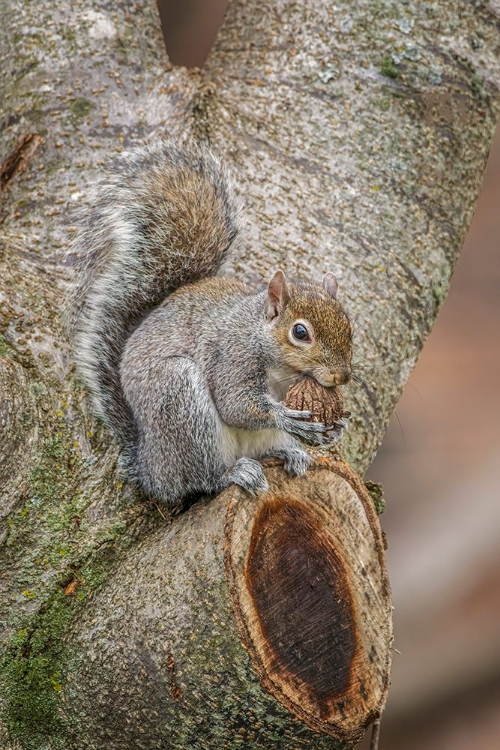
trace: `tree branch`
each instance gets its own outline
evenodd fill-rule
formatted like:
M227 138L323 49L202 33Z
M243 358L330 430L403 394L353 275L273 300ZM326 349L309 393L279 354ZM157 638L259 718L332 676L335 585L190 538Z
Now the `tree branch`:
M59 317L72 258L66 255L74 207L82 207L107 158L136 139L161 131L172 137L205 139L232 164L250 216L247 237L226 271L254 282L278 266L294 274L317 277L328 268L340 276L343 301L357 325L356 350L364 386L351 390L349 408L354 415L344 451L351 465L363 472L378 447L387 422L444 297L473 210L499 108L498 19L491 4L354 4L233 2L204 73L171 67L164 54L157 10L152 2L97 7L81 0L61 10L45 0L35 5L9 0L0 7L1 89L0 155L3 162L31 133L45 140L10 175L2 195L0 263L0 459L2 574L0 589L2 746L86 748L120 748L126 735L136 748L233 748L242 740L246 747L328 747L351 746L359 729L374 718L385 697L384 668L365 671L367 698L351 703L345 719L326 685L296 675L297 662L282 658L271 668L269 648L282 633L260 625L260 640L242 629L230 566L225 574L221 563L228 494L200 505L168 526L155 507L136 497L115 472L116 449L87 412L83 395L72 380L71 356ZM303 482L297 501L309 509L284 523L289 530L306 523L327 570L335 569L338 538L329 530L325 547L307 519L326 516L333 525L338 492L331 494L330 516L326 513L314 472ZM374 591L383 593L380 604L381 642L388 650L390 633L384 563L372 546ZM258 600L257 613L271 605L273 628L278 617L264 562L258 590L239 580L240 591ZM365 523L358 493L345 521L367 541L378 538L378 528ZM345 620L323 605L320 610L341 625L349 623L366 637L370 630L355 607ZM347 567L352 597L366 590L353 561ZM251 536L259 513L256 503L247 528ZM275 583L287 598L286 576ZM286 533L272 549L284 549Z

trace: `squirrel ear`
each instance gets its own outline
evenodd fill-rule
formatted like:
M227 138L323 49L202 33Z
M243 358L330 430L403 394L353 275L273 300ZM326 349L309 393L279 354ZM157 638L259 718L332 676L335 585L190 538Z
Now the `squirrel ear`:
M270 281L268 287L268 292L266 306L266 312L268 320L271 321L275 319L285 307L289 299L289 292L285 275L280 269L274 275Z
M334 299L336 299L338 290L338 282L336 278L333 273L327 272L323 278L322 286L326 293Z

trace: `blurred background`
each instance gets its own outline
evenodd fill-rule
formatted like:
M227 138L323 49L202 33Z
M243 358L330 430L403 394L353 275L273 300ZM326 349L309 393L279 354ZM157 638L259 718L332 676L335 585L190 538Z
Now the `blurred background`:
M500 400L498 396L500 372L500 129L492 148L480 200L448 296L392 420L382 446L368 476L384 485L388 509L381 520L389 541L388 558L395 605L395 648L391 691L382 727L379 750L500 750L500 500ZM171 62L188 66L201 66L208 55L222 20L227 0L185 0L158 0L165 39ZM369 747L369 738L359 750Z
M480 200L452 282L451 290L401 399L368 477L383 483L388 507L381 521L389 540L388 558L395 605L395 646L401 653L394 653L392 685L382 730L380 750L496 750L500 745L500 480L500 132L492 146Z

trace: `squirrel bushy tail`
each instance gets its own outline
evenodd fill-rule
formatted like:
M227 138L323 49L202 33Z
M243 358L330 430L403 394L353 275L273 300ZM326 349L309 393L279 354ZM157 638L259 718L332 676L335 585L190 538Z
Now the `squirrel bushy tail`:
M208 150L196 147L187 152L164 141L158 141L122 155L110 168L108 178L94 193L91 208L82 222L73 248L77 256L76 282L71 314L75 345L75 357L80 375L92 394L94 408L124 444L133 439L133 421L122 393L119 368L125 342L129 334L145 314L160 303L167 295L182 285L215 275L239 232L239 206L224 168Z

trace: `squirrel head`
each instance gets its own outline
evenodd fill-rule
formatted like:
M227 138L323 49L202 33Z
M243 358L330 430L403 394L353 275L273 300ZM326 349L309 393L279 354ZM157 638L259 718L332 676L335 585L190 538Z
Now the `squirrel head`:
M331 272L324 275L322 286L309 283L288 283L282 271L277 271L269 283L266 301L266 314L273 338L278 341L281 363L300 373L310 375L322 385L328 387L340 385L348 382L351 376L352 332L349 320L336 299L338 285L335 277Z

